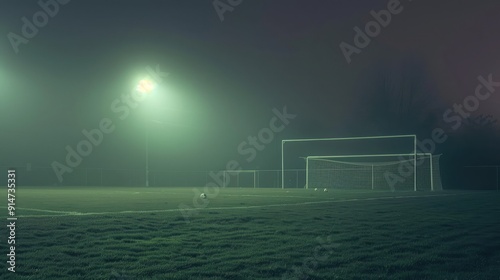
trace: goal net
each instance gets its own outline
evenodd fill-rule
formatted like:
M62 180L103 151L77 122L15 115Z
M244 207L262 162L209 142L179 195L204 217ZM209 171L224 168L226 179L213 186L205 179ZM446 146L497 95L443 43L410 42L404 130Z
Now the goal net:
M224 182L226 182L225 187L248 188L254 188L258 187L258 170L225 170L223 174L224 174Z
M420 190L442 190L442 187L439 168L439 161L440 155L433 155L426 153L418 153L415 161L415 154L395 154L361 155L323 156L310 156L306 157L306 188L326 188L352 190L375 190L396 191L405 190L409 191ZM416 164L416 175L415 172L415 162Z

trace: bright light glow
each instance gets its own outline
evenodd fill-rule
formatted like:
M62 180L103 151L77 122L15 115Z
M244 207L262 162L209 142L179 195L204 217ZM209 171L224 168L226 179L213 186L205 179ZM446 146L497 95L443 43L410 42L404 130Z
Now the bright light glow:
M155 88L155 83L148 79L142 79L139 83L136 88L136 90L143 94L146 94L152 92Z

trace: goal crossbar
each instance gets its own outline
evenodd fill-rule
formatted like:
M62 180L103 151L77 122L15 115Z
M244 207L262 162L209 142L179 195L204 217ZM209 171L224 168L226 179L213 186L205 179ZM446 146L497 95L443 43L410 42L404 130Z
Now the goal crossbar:
M306 159L319 159L338 158L348 158L367 157L387 157L406 156L413 156L416 154L412 153L406 153L402 154L375 154L355 155L342 155L322 156L307 156ZM417 156L422 155L426 156L430 156L433 154L427 153L416 153Z
M313 138L307 139L309 138L299 139L285 139L281 141L283 142L300 142L321 141L326 141L357 140L378 139L402 138L412 138L412 137L416 138L416 135L411 134L409 135L398 135L378 136L373 136L353 137L333 138Z

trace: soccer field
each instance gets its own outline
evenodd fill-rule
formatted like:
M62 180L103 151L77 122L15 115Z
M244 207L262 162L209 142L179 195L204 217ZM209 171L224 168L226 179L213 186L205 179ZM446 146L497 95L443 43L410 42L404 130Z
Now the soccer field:
M210 194L206 200L201 200L192 188L128 187L74 187L58 188L36 187L17 187L16 193L16 274L9 274L5 269L1 271L0 279L500 279L500 194L496 192L378 192L317 191L300 189L222 189L216 194ZM7 252L7 228L3 225L1 251ZM0 205L3 221L7 218L6 199L1 199Z

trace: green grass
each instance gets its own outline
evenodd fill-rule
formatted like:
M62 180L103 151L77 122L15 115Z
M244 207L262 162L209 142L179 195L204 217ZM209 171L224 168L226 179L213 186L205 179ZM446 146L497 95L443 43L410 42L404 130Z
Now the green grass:
M34 188L18 187L16 191L16 214L18 218L16 230L16 274L8 272L5 263L0 273L0 279L451 279L500 279L500 194L493 192L475 192L397 193L375 192L315 192L311 190L251 189L221 189L217 196L211 195L205 202L209 204L189 211L187 220L179 210L180 203L194 208L192 188L146 188L100 187ZM1 228L0 249L4 257L7 252L6 225ZM7 225L6 194L0 201L1 218Z

